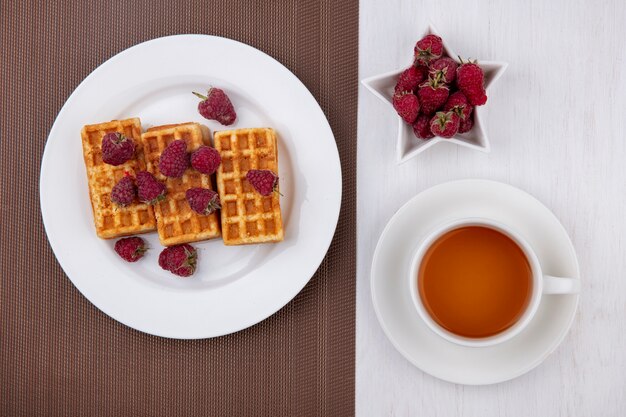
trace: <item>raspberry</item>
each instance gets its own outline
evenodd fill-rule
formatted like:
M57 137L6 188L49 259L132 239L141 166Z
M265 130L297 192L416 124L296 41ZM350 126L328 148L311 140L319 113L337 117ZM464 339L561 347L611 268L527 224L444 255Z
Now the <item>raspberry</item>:
M212 190L198 187L187 190L185 195L188 203L192 210L201 215L207 215L212 213L221 208L218 194Z
M266 196L270 195L273 191L277 190L278 182L278 177L273 171L269 170L251 170L246 173L246 178L259 194Z
M442 81L448 84L452 83L455 80L457 67L457 63L452 59L448 57L441 57L431 62L430 65L429 73L431 77L440 79Z
M128 138L122 134L117 132L111 132L104 135L102 139L101 149L102 153L102 159L105 163L116 166L123 164L134 156L136 147L134 141L130 138Z
M422 84L418 90L418 95L421 106L421 112L426 115L431 115L440 108L446 101L449 94L449 90L447 86L437 79L430 78L426 83Z
M457 84L459 89L467 98L470 104L475 106L486 104L487 98L484 86L484 75L482 69L474 62L463 63L462 58L461 60L462 65L459 66L457 70Z
M417 42L414 48L414 52L415 62L419 64L427 65L432 60L441 57L443 52L443 48L442 39L438 36L433 34L429 34Z
M461 133L465 133L469 131L473 128L474 123L474 119L472 115L469 115L471 116L467 117L463 120L461 120L458 132Z
M115 252L123 259L128 262L135 262L141 258L147 250L147 248L143 239L139 237L126 237L128 238L123 238L117 241L114 248Z
M177 178L182 176L189 165L190 158L186 148L186 142L181 139L172 142L166 147L160 156L159 163L159 169L162 174L168 177Z
M197 261L197 253L195 248L188 244L182 244L165 248L160 254L158 262L161 268L181 277L189 277L195 272Z
M212 120L216 120L223 125L231 125L235 121L237 116L233 106L229 98L222 89L211 87L208 91L206 96L195 92L192 93L203 100L198 105L198 110L201 115L207 119Z
M415 136L419 138L424 140L432 138L434 135L430 129L430 125L431 117L426 115L420 114L417 119L413 125L413 129Z
M469 103L467 99L463 93L458 91L449 96L449 97L444 105L443 110L447 112L451 110L458 114L461 119L464 120L469 117L472 112L473 108Z
M399 76L395 88L395 92L398 93L406 91L410 92L414 92L420 84L426 79L428 71L426 67L422 66L418 66L412 65L412 66L403 71Z
M221 157L218 151L214 148L207 146L201 146L191 154L191 164L193 168L204 174L210 175L215 173L221 162Z
M459 116L455 112L449 111L451 112L437 112L435 116L431 120L430 126L432 134L445 138L450 138L457 133L459 128L460 120Z
M420 109L420 104L418 98L411 92L402 92L394 94L393 101L393 107L404 121L410 124L412 124L416 119Z
M137 194L137 190L134 181L133 177L127 174L122 178L120 180L112 189L110 198L112 202L113 202L119 206L123 207L127 206L131 204L135 198Z
M139 201L146 204L154 204L165 199L166 189L165 184L160 182L150 173L146 171L141 171L137 173L136 183L137 181L138 197Z

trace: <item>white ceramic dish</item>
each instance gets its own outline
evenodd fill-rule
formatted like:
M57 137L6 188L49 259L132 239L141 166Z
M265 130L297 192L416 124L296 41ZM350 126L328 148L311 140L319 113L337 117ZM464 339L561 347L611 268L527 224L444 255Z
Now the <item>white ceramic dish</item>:
M111 317L135 329L161 336L187 339L220 336L246 328L270 316L293 298L315 273L331 242L339 215L342 182L338 152L331 129L320 107L308 90L289 70L267 55L247 45L223 38L201 35L179 35L152 40L132 47L106 61L81 83L63 106L51 130L42 160L40 186L42 215L49 241L61 266L77 288L96 306ZM195 244L199 253L198 269L192 278L181 279L159 268L157 260L161 248L156 233L144 235L151 248L145 258L134 264L125 263L113 251L114 242L97 239L94 229L80 139L80 129L84 124L140 116L144 130L154 125L192 121L203 123L213 131L223 129L218 123L204 119L197 112L198 99L190 92L206 90L209 85L220 86L228 93L237 111L238 119L232 128L271 126L277 129L285 240L280 243L226 248L220 239ZM319 161L324 161L324 170L319 169Z
M520 333L511 339L497 345L485 347L467 347L449 341L432 331L416 312L407 281L413 255L425 237L441 224L459 219L476 217L490 219L514 228L534 250L544 273L556 276L579 278L578 262L570 239L556 217L542 204L532 196L509 185L485 180L461 180L438 185L421 192L404 205L390 220L382 233L374 254L371 273L371 289L374 308L385 334L400 353L413 364L431 375L450 382L475 385L490 384L512 379L529 371L541 363L561 342L572 324L579 300L579 294L544 295L533 318Z
M470 131L463 134L458 134L449 139L435 137L428 140L419 139L414 135L412 127L403 121L397 114L393 107L392 101L395 87L398 77L412 62L407 62L406 66L392 71L370 77L362 80L363 85L378 98L384 102L387 109L397 116L398 132L396 147L397 163L403 163L416 156L430 147L440 143L449 143L485 152L490 152L490 145L483 119L484 106L477 106L474 110L474 126ZM491 87L507 68L508 63L480 60L478 62L485 74L485 86L488 96ZM445 36L442 36L445 54L454 59L458 63L458 56L445 41ZM428 34L436 34L441 36L431 23L426 31L415 41ZM412 51L408 51L406 56L410 56Z

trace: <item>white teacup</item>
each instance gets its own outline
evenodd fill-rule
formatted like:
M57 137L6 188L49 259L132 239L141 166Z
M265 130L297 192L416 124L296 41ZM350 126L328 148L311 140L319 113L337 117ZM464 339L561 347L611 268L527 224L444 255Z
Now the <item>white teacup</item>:
M538 258L529 244L516 232L510 227L490 219L480 218L463 218L446 223L438 227L426 236L415 252L408 277L410 293L415 307L419 315L432 331L449 341L462 345L472 347L481 347L490 346L505 342L518 334L529 324L536 313L542 296L546 294L571 294L580 292L580 280L573 278L556 277L543 274ZM424 306L418 291L418 271L423 258L426 252L437 239L448 232L465 226L480 226L490 228L500 232L512 239L523 251L530 265L532 273L532 290L529 302L524 312L517 322L507 329L493 336L481 338L469 338L455 334L440 326L429 314Z

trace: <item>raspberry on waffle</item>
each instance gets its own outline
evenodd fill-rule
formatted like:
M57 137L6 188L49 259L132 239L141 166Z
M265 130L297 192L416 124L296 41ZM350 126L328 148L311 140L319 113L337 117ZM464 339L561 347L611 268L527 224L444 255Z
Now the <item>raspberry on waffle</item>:
M222 207L221 216L223 238L225 245L236 245L282 241L284 237L279 192L273 192L268 196L263 196L254 190L246 178L247 172L252 169L268 169L278 174L277 141L275 131L270 128L252 128L215 132L214 137L215 147L220 153L222 162L217 171L217 186Z
M83 153L88 179L89 192L97 235L101 238L108 239L153 231L157 227L153 207L136 201L126 207L119 207L110 201L111 191L115 184L127 173L134 176L135 172L146 169L141 141L141 124L139 118L131 118L84 126L81 132ZM135 142L136 148L135 157L118 166L109 165L103 162L101 149L102 137L110 132L119 132Z
M153 174L158 180L166 184L167 192L165 200L154 205L157 222L157 229L160 241L164 246L168 246L220 237L219 219L216 212L209 215L200 215L191 210L185 196L186 191L191 188L199 187L212 189L211 178L189 167L180 178L168 178L159 171L159 158L164 149L174 140L183 139L187 145L187 151L191 152L203 145L210 145L210 133L207 127L196 123L185 123L159 126L148 129L141 137L145 155L147 170Z

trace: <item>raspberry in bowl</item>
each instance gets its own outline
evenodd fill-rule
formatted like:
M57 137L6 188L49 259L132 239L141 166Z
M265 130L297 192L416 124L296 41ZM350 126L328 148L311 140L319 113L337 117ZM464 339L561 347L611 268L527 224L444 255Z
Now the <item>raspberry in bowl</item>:
M435 144L445 142L485 152L490 150L489 140L482 119L485 106L488 102L490 88L506 69L507 64L502 62L468 59L461 60L431 24L424 34L415 40L414 49L407 51L408 61L402 68L361 80L366 88L388 105L389 110L397 114L398 132L396 149L397 163L403 163ZM437 112L453 113L459 118L457 126L456 117L437 117ZM411 96L417 97L418 105L414 105L414 100ZM415 107L419 108L415 117Z

